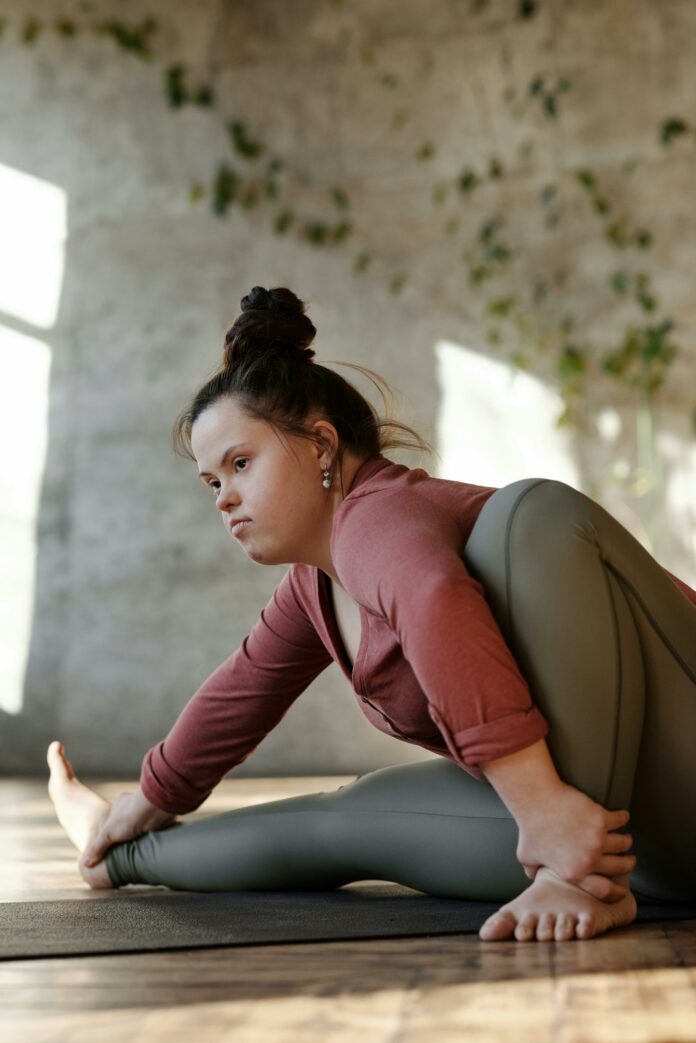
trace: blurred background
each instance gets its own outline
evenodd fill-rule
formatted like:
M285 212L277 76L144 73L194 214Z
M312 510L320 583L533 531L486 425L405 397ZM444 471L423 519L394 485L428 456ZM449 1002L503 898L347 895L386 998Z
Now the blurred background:
M0 768L6 774L43 774L48 741L60 738L79 773L137 778L145 750L162 738L201 682L240 645L287 568L255 565L225 531L193 464L175 456L168 441L175 414L219 364L225 334L252 285L287 286L305 300L317 331L317 362L353 362L374 368L398 390L397 414L436 446L436 458L397 450L390 458L440 476L491 487L532 476L562 479L600 502L672 573L696 585L696 229L695 4L690 0L292 0L154 0L150 2L5 0L0 23ZM380 734L362 717L347 681L332 663L235 775L355 773L433 755ZM340 365L336 368L382 409L370 381Z

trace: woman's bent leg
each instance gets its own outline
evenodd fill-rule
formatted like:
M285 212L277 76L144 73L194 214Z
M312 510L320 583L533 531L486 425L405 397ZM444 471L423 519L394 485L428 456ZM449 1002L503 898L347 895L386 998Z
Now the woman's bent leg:
M692 897L696 889L696 834L693 809L696 805L696 609L641 544L600 505L565 483L546 479L525 479L506 486L490 496L478 518L463 553L468 569L480 581L503 634L529 684L533 699L549 722L548 746L561 778L610 809L626 807L632 811L629 826L638 863L630 881L641 893L668 901Z
M270 802L215 815L199 821L180 824L114 845L104 859L115 887L130 883L162 884L175 889L202 891L331 889L362 878L393 881L441 897L508 901L530 884L515 856L517 826L493 789L480 783L447 759L436 759L375 770L336 790Z

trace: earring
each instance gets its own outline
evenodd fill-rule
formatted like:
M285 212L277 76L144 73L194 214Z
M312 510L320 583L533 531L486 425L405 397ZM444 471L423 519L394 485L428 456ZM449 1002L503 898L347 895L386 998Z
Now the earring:
M323 473L324 477L322 483L325 488L329 488L331 484L330 471L325 469Z

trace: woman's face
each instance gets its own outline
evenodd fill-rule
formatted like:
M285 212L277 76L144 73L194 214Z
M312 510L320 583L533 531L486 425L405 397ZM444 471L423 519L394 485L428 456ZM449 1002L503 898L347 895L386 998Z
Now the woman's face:
M203 482L212 490L211 494L228 533L237 520L247 517L251 521L233 534L253 561L267 565L315 561L330 538L333 499L322 485L322 470L335 457L332 451L306 439L282 435L269 424L247 416L229 397L223 397L212 404L199 416L192 427L191 444ZM322 434L332 426L319 422L318 433Z

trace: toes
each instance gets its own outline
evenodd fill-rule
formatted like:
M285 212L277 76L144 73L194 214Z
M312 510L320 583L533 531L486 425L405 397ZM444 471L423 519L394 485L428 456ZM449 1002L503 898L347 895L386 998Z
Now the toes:
M591 938L595 932L594 916L590 913L581 913L578 922L576 929L576 934L578 938Z
M524 941L533 940L538 920L537 915L531 913L523 916L518 923L514 932L516 940Z
M479 932L479 937L485 940L499 940L512 937L517 923L515 916L510 912L498 912L486 920Z
M536 935L537 939L543 941L553 940L554 935L556 917L554 913L543 913L539 919Z
M557 919L554 937L557 941L569 940L573 938L575 933L575 929L579 918L573 914L561 914Z

